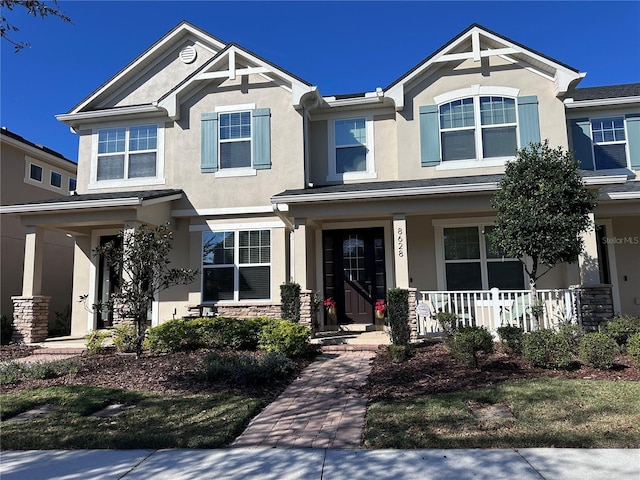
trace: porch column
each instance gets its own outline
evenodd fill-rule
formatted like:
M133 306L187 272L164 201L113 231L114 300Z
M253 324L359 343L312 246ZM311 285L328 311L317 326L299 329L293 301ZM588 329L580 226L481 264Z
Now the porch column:
M23 278L22 297L29 297L41 294L42 280L43 254L44 236L44 232L42 228L33 226L26 227L25 246L25 250L23 274Z
M409 288L408 256L407 251L406 219L404 214L396 214L393 218L393 232L395 283L395 288Z
M307 290L307 230L306 219L296 219L294 225L294 236L292 248L292 261L293 281L300 285L301 290Z
M141 221L125 221L123 228L123 255L125 258L128 254L127 249L127 243L129 240L130 236L135 234L135 230L143 223ZM113 304L113 325L116 326L134 322L134 318L125 318L119 304ZM123 271L122 274L122 280L123 282L132 280L130 279L129 272Z
M581 237L584 243L584 249L578 258L578 262L580 273L580 281L581 285L595 285L600 284L598 249L595 227L594 215L590 212L589 216L590 226L588 230L581 233Z
M14 341L28 343L35 343L43 341L47 338L48 332L49 297L43 296L41 291L42 285L44 233L43 228L27 225L25 239L25 251L23 273L22 295L12 297L13 307Z

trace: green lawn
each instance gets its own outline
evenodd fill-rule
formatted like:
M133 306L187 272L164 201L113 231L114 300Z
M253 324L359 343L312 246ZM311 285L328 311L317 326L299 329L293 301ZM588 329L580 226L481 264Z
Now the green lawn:
M484 388L401 402L377 402L370 405L367 413L366 444L367 448L503 448L548 447L601 448L605 447L640 448L640 382L546 379L536 379L505 382ZM482 422L472 415L468 402L508 405L516 419Z
M238 436L249 421L264 404L259 399L222 394L196 395L167 395L94 387L72 386L46 388L3 395L0 400L0 415L3 420L13 415L41 405L50 405L58 407L48 418L21 422L2 422L2 449L73 449L192 448L214 448L226 446ZM93 413L112 403L122 403L136 406L117 417L105 419L88 417Z

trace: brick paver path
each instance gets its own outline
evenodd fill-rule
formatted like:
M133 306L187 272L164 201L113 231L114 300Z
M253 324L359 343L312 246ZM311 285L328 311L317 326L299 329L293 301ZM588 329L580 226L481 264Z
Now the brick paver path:
M364 385L371 370L371 362L375 354L371 351L348 351L322 354L310 365L299 376L280 396L255 418L251 422L243 434L236 439L231 447L326 448L361 448L366 408L366 398L358 392L358 388Z

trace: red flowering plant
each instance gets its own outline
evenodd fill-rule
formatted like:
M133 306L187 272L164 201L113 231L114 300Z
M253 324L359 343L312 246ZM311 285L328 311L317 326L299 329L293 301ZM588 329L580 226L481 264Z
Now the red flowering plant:
M331 297L326 297L323 303L326 309L334 309L336 308L336 304L335 300Z
M381 317L385 315L387 306L386 305L385 300L377 300L375 304L375 309L379 316Z

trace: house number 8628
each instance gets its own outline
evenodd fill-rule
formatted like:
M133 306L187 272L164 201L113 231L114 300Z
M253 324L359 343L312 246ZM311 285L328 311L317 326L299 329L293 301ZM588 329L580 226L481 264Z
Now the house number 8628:
M398 256L402 258L404 255L404 241L403 230L400 226L397 230L397 244Z

